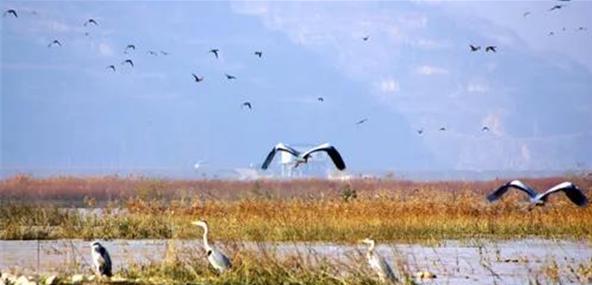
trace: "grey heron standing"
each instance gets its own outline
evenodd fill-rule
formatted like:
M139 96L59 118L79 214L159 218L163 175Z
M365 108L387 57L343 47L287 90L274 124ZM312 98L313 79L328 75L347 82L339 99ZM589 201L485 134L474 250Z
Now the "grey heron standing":
M568 199L578 206L583 207L588 204L588 200L581 190L574 184L570 182L562 182L542 193L537 193L533 188L519 180L513 180L499 187L487 196L488 202L493 202L499 199L511 188L515 188L522 191L528 195L530 201L529 210L537 206L542 206L546 203L549 196L554 193L564 192Z
M221 273L231 268L232 265L228 257L224 255L221 251L211 246L208 242L207 236L208 232L208 226L206 221L202 220L194 221L193 220L192 224L203 228L204 229L203 238L204 247L206 251L208 260L211 265L217 270Z
M393 284L397 282L397 279L392 269L383 257L379 255L374 251L375 247L375 241L371 239L367 238L360 241L362 243L369 245L368 251L366 255L368 262L369 266L375 271L379 278L381 282L385 283L389 283Z
M327 143L319 145L303 153L300 152L289 146L282 143L278 143L270 152L262 165L262 169L266 170L274 157L276 152L281 151L289 153L296 157L296 163L294 167L296 167L301 164L307 163L309 158L311 157L312 153L322 151L326 152L334 163L338 170L344 170L346 167L344 162L341 156L335 147Z
M91 254L92 260L94 267L95 272L100 276L104 276L111 277L112 275L112 264L110 256L106 248L101 245L98 241L94 241L96 242L91 243Z

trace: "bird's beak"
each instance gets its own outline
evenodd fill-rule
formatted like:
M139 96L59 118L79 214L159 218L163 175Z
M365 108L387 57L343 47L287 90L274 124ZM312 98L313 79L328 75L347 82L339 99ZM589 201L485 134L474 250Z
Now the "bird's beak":
M198 226L200 225L200 221L192 221L191 224Z

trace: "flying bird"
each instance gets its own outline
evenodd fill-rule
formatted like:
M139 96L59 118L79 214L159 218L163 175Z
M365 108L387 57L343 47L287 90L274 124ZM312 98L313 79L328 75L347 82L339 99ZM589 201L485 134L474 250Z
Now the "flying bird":
M219 49L211 49L209 52L214 54L217 60L219 57Z
M96 26L99 24L95 21L97 20L95 20L91 18L92 19L89 19L82 25L87 26L89 24L94 24Z
M95 271L97 275L111 277L112 275L112 264L110 256L106 248L101 245L98 241L94 241L96 242L91 243L91 256Z
M361 39L364 41L368 41L369 40L369 36L367 36L369 35L365 36Z
M483 126L481 130L481 131L486 132L490 131L489 127L485 126Z
M261 58L263 54L262 51L255 51L254 54L260 58Z
M236 79L236 76L231 75L229 74L225 74L225 75L228 80L232 80Z
M130 50L135 50L136 48L136 46L132 44L128 44L125 49L124 52L125 53L129 52L128 51L128 50L132 49Z
M302 164L307 163L309 158L311 157L312 153L323 151L327 153L335 165L338 170L344 170L346 167L344 162L340 154L337 149L328 143L322 144L312 148L303 153L300 152L289 146L282 143L278 143L270 152L262 165L263 170L267 169L269 165L275 156L276 152L281 151L286 152L296 157L295 162L296 160L295 168Z
M438 130L441 131L446 131L446 128L444 127L442 127Z
M193 79L194 77L195 82L200 82L204 80L204 79L203 75L202 77L197 76L196 74L192 73Z
M48 44L48 47L52 47L54 45L60 46L61 47L62 46L61 42L57 40L54 40Z
M3 16L7 16L9 14L13 15L16 18L18 18L18 14L17 14L16 10L12 9L10 9L6 10L3 14Z
M367 118L363 118L365 119L362 119L358 121L354 124L359 125L360 125L366 122L367 121L369 120Z
M421 129L417 130L417 133L420 135L422 135L424 131L422 130L424 129Z
M558 184L542 193L538 193L531 187L519 180L513 180L501 186L487 196L488 202L493 202L499 199L511 188L515 188L527 194L529 198L530 204L528 209L530 210L537 206L542 206L547 202L549 195L560 192L564 192L568 199L578 206L583 207L588 204L588 200L581 190L577 186L570 182L565 182Z
M242 102L241 107L248 107L249 110L252 110L252 104L249 102L247 101L243 103Z
M581 26L579 27L578 27L577 31L582 31L586 30L586 27Z
M208 242L208 237L207 239L208 231L208 225L206 221L202 220L194 221L193 220L192 224L203 228L204 231L203 236L203 241L209 263L217 270L221 273L225 271L230 269L232 266L231 262L227 256L222 252L216 248L212 247Z
M115 65L110 65L105 68L107 69L112 69L114 73L116 70L116 69Z
M469 45L472 52L475 52L481 49L481 47L479 46Z
M552 31L548 33L548 36L553 36L554 35L554 31L553 33Z
M375 241L371 239L367 238L359 242L369 245L368 251L366 255L367 260L369 265L371 269L375 271L379 278L382 283L396 284L397 280L395 274L390 266L383 257L378 254L379 253L374 252L375 246Z
M554 5L553 7L548 10L550 11L557 10L562 8L565 6L563 5Z
M485 49L486 52L492 51L490 52L496 52L496 48L498 47L494 46L487 46Z
M165 56L169 55L171 53L161 50L160 49L160 53Z
M532 13L529 11L527 11L523 13L523 17L526 17L530 15Z
M157 56L158 54L158 53L152 50L148 50L150 51L147 51L147 53L153 56Z
M323 97L319 97L316 99L320 102L324 102L324 98Z
M132 67L134 67L134 64L132 60L131 59L127 59L122 62L121 63L123 66L126 62L127 63Z

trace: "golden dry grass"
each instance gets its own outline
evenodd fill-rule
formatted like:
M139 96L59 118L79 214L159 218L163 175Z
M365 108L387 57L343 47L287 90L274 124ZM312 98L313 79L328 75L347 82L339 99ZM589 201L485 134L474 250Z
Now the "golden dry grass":
M521 193L511 192L500 203L490 204L485 201L485 194L505 181L471 182L442 182L422 183L388 180L358 180L345 183L317 180L240 182L236 181L182 181L108 177L102 178L63 178L35 179L28 177L16 177L0 182L0 196L4 200L0 215L0 239L50 238L197 238L201 232L189 224L192 219L203 218L209 221L214 239L225 240L316 241L350 242L368 236L381 240L434 241L451 238L499 237L512 238L528 236L586 238L592 238L592 209L575 207L562 195L553 196L548 205L529 212L522 203L526 199ZM60 207L70 205L104 206L104 214L98 215L67 211ZM525 179L534 187L545 188L568 178ZM590 196L592 181L586 177L569 177Z

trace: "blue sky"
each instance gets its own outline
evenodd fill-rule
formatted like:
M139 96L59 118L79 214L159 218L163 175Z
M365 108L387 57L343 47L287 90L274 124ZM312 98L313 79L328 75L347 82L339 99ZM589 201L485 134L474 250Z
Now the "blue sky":
M1 163L3 172L59 169L66 174L84 169L190 169L196 161L205 160L210 169L233 169L261 163L272 146L278 142L297 144L332 143L341 151L351 172L386 170L562 170L592 167L592 19L592 2L571 0L562 10L548 11L558 1L492 2L467 1L355 2L92 2L50 2L2 1L1 9L16 9L20 17L4 16L1 23ZM497 46L497 53L469 52L468 44ZM169 55L150 56L147 50L168 51ZM128 57L136 63L134 68L119 64ZM46 47L54 38L63 43L63 47ZM221 52L219 60L207 51L218 47ZM82 25L89 18L97 19L99 26ZM202 83L194 82L191 73L206 77ZM253 104L252 112L240 106L245 100ZM137 50L123 53L127 44L136 44ZM261 60L252 54L255 50L264 51ZM237 80L225 80L224 73L235 75ZM365 117L369 121L359 126L354 123ZM105 69L113 63L118 71ZM492 131L480 132L486 124Z

